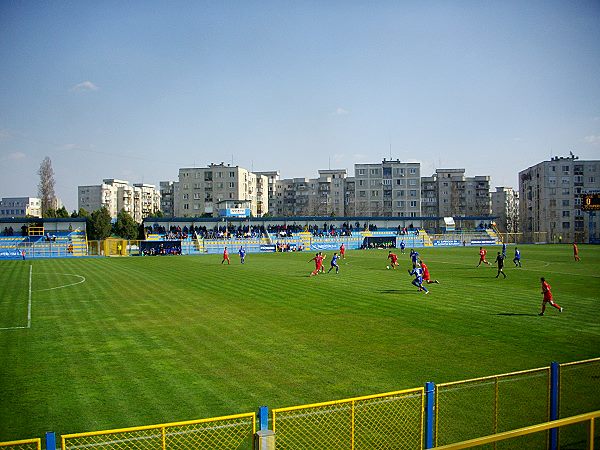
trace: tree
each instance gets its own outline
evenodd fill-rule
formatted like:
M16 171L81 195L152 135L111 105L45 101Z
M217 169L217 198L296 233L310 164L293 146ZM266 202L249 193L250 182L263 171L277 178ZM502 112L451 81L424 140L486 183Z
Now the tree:
M124 210L122 210L117 214L117 219L113 227L114 234L125 239L130 240L135 240L138 236L138 224L134 220L130 214Z
M73 218L88 218L90 217L90 213L86 210L83 208L81 208L77 211L73 211L73 212L70 217Z
M42 162L38 171L38 175L40 176L40 181L38 185L38 196L40 197L42 205L42 217L49 217L45 214L48 210L56 208L55 183L54 176L54 172L50 158L46 156Z
M59 218L69 218L70 216L68 212L64 206L62 206L62 207L56 210L56 217Z
M111 235L112 226L111 223L111 216L106 207L100 209L93 212L89 218L87 222L87 230L90 240L101 240L105 239Z

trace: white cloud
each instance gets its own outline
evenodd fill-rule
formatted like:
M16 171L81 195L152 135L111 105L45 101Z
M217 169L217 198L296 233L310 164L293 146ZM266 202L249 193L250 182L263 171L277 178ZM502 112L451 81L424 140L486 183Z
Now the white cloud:
M3 140L8 139L12 137L12 135L10 131L5 129L0 129L0 140Z
M584 141L590 144L595 145L599 145L600 143L600 135L589 135L584 138Z
M348 115L349 113L349 111L343 108L339 107L338 107L333 114L334 115L339 116Z
M99 87L92 82L90 81L84 81L76 85L71 88L71 91L79 92L90 91L95 91L99 89Z
M18 151L9 154L0 159L0 160L9 161L17 161L26 158L26 154L22 152Z

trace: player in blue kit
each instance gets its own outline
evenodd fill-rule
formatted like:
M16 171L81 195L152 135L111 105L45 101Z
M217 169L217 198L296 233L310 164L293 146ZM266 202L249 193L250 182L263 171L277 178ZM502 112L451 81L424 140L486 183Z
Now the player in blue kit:
M412 282L412 284L418 288L419 292L424 291L427 295L429 292L425 286L423 286L423 272L422 268L418 266L418 263L417 266L413 268L413 271L409 270L408 273L415 276L415 278Z
M404 241L405 240L401 240L400 244L401 254L405 254L405 249L406 245Z
M413 269L417 267L418 266L419 254L418 252L413 249L411 249L410 254L409 254L413 265Z
M520 262L521 256L520 252L517 247L515 250L513 262L514 263L516 267L522 267L521 264L521 260Z
M506 256L506 243L503 243L502 246L502 256L505 260Z
M245 256L246 252L244 248L241 245L238 253L240 257L241 264L244 264L245 262Z
M335 252L332 257L330 264L330 268L327 273L331 272L332 269L335 268L336 274L339 273L339 267L337 263L337 261L339 257L337 253L338 252Z

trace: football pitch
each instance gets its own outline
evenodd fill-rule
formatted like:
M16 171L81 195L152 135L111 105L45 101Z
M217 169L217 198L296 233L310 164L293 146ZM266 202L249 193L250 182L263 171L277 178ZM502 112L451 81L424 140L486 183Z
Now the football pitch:
M315 264L307 262L314 253L248 254L244 266L234 253L231 266L221 265L221 255L0 261L0 441L40 437L48 430L61 434L147 425L251 412L263 404L273 408L327 401L423 386L428 380L440 383L533 368L600 356L600 246L580 245L581 262L575 262L569 245L521 246L523 268L515 268L511 260L515 246L508 247L505 279L495 279L496 267L478 266L478 247L418 250L438 284L429 285L430 295L417 292L407 271L411 266L408 254L399 256L400 268L386 271L387 250L348 251L339 272L308 277ZM550 283L555 300L565 312L548 307L544 317L538 317L542 298L539 279L543 276ZM499 248L489 247L488 260L492 263ZM327 252L326 272L333 252Z

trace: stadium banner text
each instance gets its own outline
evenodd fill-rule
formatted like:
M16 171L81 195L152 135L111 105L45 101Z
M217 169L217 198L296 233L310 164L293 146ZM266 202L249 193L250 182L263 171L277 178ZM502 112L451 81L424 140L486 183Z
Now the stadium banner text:
M462 245L462 241L460 240L433 240L433 245L436 246L458 246Z
M260 252L275 252L276 250L276 246L274 245L260 245Z
M471 240L470 242L473 246L473 244L482 245L492 245L496 244L496 241L492 239L483 239L479 240Z

